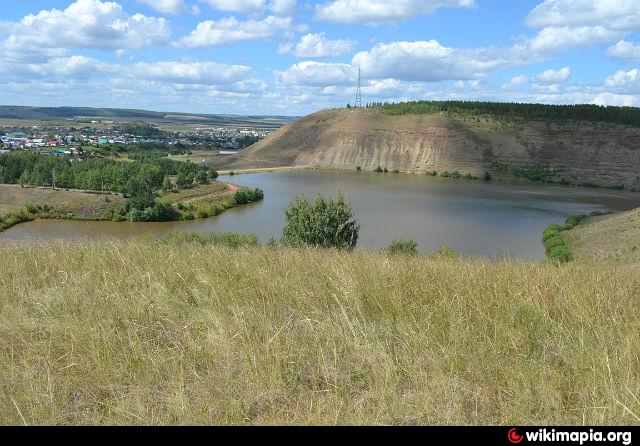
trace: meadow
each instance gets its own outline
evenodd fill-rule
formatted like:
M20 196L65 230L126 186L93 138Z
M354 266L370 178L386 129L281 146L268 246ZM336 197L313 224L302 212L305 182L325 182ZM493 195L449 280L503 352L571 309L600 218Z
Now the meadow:
M575 261L561 265L418 256L324 249L246 246L226 247L223 238L213 243L191 243L185 239L0 246L0 424L377 424L639 424L640 417L640 265Z

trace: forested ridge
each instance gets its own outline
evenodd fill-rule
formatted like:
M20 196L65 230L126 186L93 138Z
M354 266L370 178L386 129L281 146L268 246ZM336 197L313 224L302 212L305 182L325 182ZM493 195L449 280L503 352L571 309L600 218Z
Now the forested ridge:
M412 101L397 103L373 103L367 104L367 108L379 109L381 112L392 115L417 114L428 114L444 112L449 113L475 116L486 115L523 118L528 119L560 121L583 121L602 122L627 125L636 127L640 127L640 108L631 107L602 106L589 104L567 105L534 104L514 103L453 101Z

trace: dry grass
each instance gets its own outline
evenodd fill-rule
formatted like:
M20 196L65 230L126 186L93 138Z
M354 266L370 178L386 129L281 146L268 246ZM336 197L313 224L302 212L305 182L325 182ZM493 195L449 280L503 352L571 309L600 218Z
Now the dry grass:
M640 262L640 208L627 212L613 215L591 218L564 234L567 245L575 258L586 260L607 261L613 261L622 263L635 262Z
M0 248L0 424L239 424L246 423L269 424L639 424L640 411L640 265L570 264L563 266L394 257L364 252L346 253L325 251L160 244L145 240L84 245L68 244Z
M24 209L26 204L39 205L50 205L57 213L72 213L78 219L101 219L108 218L110 209L121 206L125 200L121 195L108 195L109 202L105 200L105 196L72 190L58 190L29 187L21 187L17 185L0 184L0 216Z
M218 181L213 181L206 184L199 184L193 187L184 189L176 189L173 191L165 193L158 200L169 204L186 203L196 201L211 199L217 199L223 196L229 196L228 192L236 191L239 187Z

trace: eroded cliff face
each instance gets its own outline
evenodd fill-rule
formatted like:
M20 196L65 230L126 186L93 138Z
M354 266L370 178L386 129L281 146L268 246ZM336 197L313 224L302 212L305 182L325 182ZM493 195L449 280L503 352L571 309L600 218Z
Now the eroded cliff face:
M243 151L236 157L228 158L217 167L230 168L288 166L329 167L335 168L372 170L379 166L411 173L452 170L479 176L488 171L495 177L513 177L517 169L539 170L558 180L611 186L621 184L628 188L640 187L640 129L618 125L587 122L562 122L558 123L486 117L454 117L442 114L389 116L374 110L352 109L348 110L327 110L313 114L285 126L266 139Z

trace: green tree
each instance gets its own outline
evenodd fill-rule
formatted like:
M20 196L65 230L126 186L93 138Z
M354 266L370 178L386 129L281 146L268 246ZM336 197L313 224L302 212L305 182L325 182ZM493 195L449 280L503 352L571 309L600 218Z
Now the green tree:
M305 196L297 196L285 211L286 223L283 230L282 243L291 246L307 245L325 247L334 247L344 249L353 249L357 243L360 227L355 218L352 208L346 201L342 193L338 193L336 200L326 199L320 194L312 204Z
M195 179L198 183L205 184L209 182L209 179L207 171L203 169L199 169L195 177Z
M170 177L165 177L163 182L162 189L164 193L171 191L173 188L173 184L169 178Z
M179 188L183 189L191 187L193 183L193 178L188 172L180 171L182 172L178 172L176 179L176 186Z
M128 211L135 209L142 211L149 207L153 207L155 203L155 197L150 185L146 182L137 177L133 177L127 182L126 191L128 198L126 205Z

